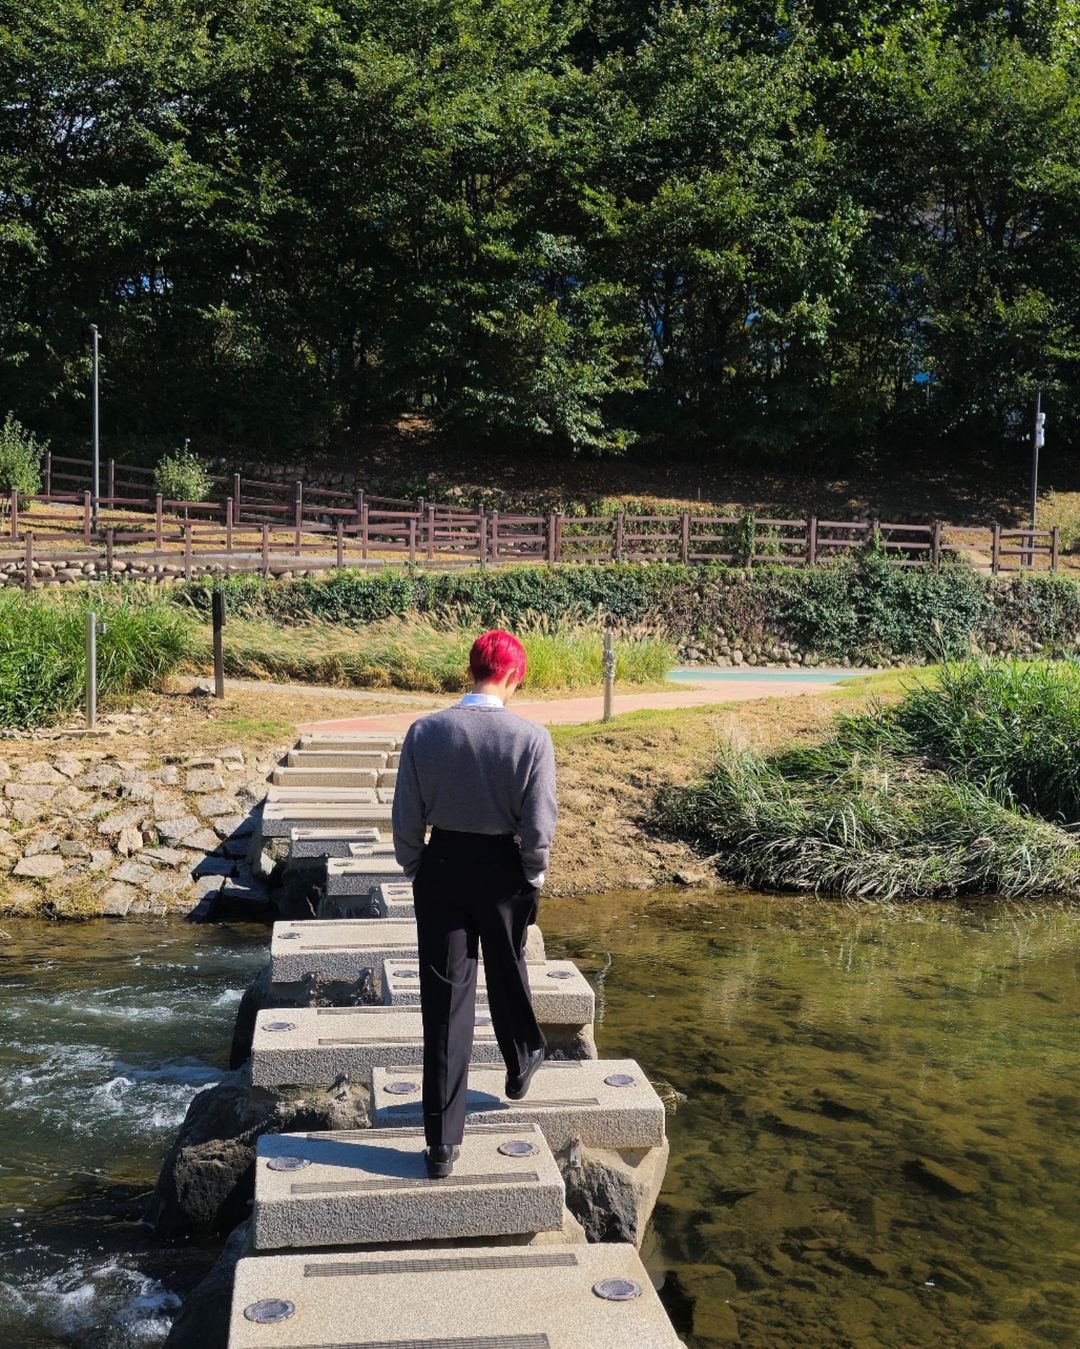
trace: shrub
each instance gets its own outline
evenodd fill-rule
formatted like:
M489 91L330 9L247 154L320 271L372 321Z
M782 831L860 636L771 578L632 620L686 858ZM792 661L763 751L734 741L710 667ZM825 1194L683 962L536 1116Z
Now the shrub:
M187 657L191 639L191 623L166 602L120 602L107 596L50 598L30 596L0 591L0 726L26 728L50 723L74 712L86 695L85 614L93 606L101 621L98 644L98 691L104 705L136 690L156 685Z
M38 493L41 489L40 463L48 444L39 442L9 412L0 428L0 493L9 494L13 491L29 496Z
M165 456L159 462L155 470L155 489L167 500L197 503L204 501L209 495L212 484L208 467L198 456L188 450L184 449Z

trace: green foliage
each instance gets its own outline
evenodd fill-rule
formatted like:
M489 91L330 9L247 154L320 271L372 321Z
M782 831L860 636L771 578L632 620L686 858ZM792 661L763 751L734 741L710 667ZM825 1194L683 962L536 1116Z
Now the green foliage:
M162 601L110 598L103 594L77 597L30 596L0 590L0 726L24 728L49 724L75 712L86 694L85 628L87 608L93 607L99 618L98 659L98 689L102 705L143 688L152 687L177 668L189 652L192 625L174 607Z
M658 807L665 827L709 845L723 874L744 883L857 898L912 898L974 893L1018 895L1073 891L1080 882L1080 851L1073 831L1080 818L1080 670L1074 663L969 662L943 668L937 681L912 687L899 705L839 720L834 736L821 746L785 751L768 758L726 745L701 785L667 791Z
M41 488L41 460L46 446L40 443L9 412L0 428L0 493L9 494L14 490L25 496L35 495Z
M208 467L198 456L187 450L178 450L163 457L156 466L154 478L156 491L167 500L194 503L202 502L208 497L212 484Z
M1074 0L1005 6L943 0L927 4L714 3L538 5L522 0L255 1L223 8L197 0L49 0L12 9L0 31L0 129L1 399L71 446L84 436L88 322L102 325L105 432L111 444L168 444L192 428L201 441L277 454L336 443L343 430L413 412L459 437L597 455L659 444L783 462L865 463L884 443L933 450L1017 437L1016 413L1040 385L1065 439L1080 412L1080 61Z
M385 688L433 692L456 692L466 687L469 650L476 630L414 622L374 623L359 634L350 628L322 623L281 628L265 620L242 620L229 624L224 649L226 670L229 675L378 689ZM602 680L602 641L596 630L537 628L519 631L527 652L528 674L524 690L548 691L596 687ZM657 638L642 637L617 643L617 680L630 684L662 682L675 660L670 646ZM202 632L198 656L205 662L210 658L210 635Z
M513 629L550 621L574 626L604 620L625 631L643 628L711 649L726 632L729 646L785 641L828 661L934 660L964 656L972 650L1024 653L1038 644L1058 653L1080 648L1080 585L1065 576L1042 575L996 580L959 565L935 570L893 567L874 551L845 564L805 569L767 567L744 570L716 565L688 568L674 564L537 567L525 566L440 573L389 569L375 573L347 570L285 582L238 575L222 579L230 613L279 623L308 622L367 624L404 616L479 628L502 625ZM199 579L174 588L174 601L208 615L215 580Z

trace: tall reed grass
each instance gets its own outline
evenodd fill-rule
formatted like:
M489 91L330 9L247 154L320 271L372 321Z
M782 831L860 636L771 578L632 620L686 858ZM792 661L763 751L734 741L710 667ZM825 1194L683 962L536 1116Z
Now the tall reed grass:
M972 662L944 668L938 682L911 688L900 705L838 720L835 734L822 745L794 749L765 758L753 751L724 745L702 783L664 793L658 816L668 829L713 848L718 870L730 879L769 889L799 890L850 898L896 899L982 893L1010 896L1076 892L1080 885L1080 842L1069 827L1077 821L1080 798L1080 670L1066 663Z
M87 609L94 608L99 618L98 661L98 692L103 704L158 683L181 664L191 650L192 623L167 602L132 600L122 602L105 594L55 597L27 596L10 591L0 593L0 727L27 728L52 723L75 711L86 695L85 629Z
M476 635L473 628L436 628L425 624L396 622L368 625L358 630L340 625L313 624L284 628L266 622L233 620L225 628L224 652L226 673L234 677L260 678L374 689L381 688L430 692L457 692L466 686L469 648ZM596 630L550 630L520 632L529 659L525 691L569 690L595 686L602 680L602 641ZM624 683L643 684L662 681L674 663L674 651L660 639L645 637L616 643L616 678ZM209 632L201 629L195 658L204 662L210 657Z

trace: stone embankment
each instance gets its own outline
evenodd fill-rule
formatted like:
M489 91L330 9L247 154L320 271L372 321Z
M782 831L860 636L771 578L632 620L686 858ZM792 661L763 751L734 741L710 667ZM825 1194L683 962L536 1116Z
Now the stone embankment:
M115 557L110 571L104 555L94 560L63 561L59 558L35 560L32 565L33 588L52 587L109 580L169 584L200 576L218 576L264 570L257 550L245 559L207 560L205 555L194 557L189 565L185 566L182 553L176 553L176 562L164 562L157 556L141 558L136 554ZM297 577L322 575L319 569L299 567L279 557L271 557L265 571L279 580L287 581ZM0 586L25 588L26 570L24 561L9 561L0 565ZM349 565L361 565L351 560Z
M275 923L268 962L239 1009L228 1078L196 1098L162 1169L147 1217L161 1238L233 1232L218 1265L188 1299L170 1335L167 1349L254 1349L266 1345L377 1345L385 1349L477 1345L490 1349L671 1349L679 1343L637 1254L669 1157L664 1104L637 1062L596 1057L593 990L572 962L548 959L541 932L531 929L526 955L534 1000L552 1051L522 1102L508 1100L482 981L479 988L465 1140L451 1179L430 1180L423 1161L417 945L408 887L384 840L397 746L392 736L306 738L278 771L250 844L273 867L280 910L305 916Z

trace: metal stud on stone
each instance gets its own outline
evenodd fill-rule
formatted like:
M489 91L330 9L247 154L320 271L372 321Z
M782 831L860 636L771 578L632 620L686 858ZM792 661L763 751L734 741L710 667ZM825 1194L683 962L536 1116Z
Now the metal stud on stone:
M493 1025L491 1017L482 1015L474 1017L474 1027L484 1027Z
M244 1310L243 1314L246 1319L257 1324L272 1324L279 1323L288 1319L295 1313L295 1306L291 1301L280 1299L264 1299L248 1305Z
M614 1087L629 1087L635 1085L636 1081L635 1078L627 1074L616 1073L604 1078L605 1084Z
M574 976L574 972L569 970L556 970L548 972L547 977L551 979L560 980L572 979Z
M411 970L401 970L403 971L398 971L396 977L403 979L420 979L419 971Z
M301 934L297 932L289 932L287 933L278 934L278 940L297 940L300 938Z
M311 1164L309 1159L296 1156L279 1156L269 1159L267 1165L269 1170L289 1172L307 1168Z
M283 1032L290 1031L295 1029L295 1023L284 1021L276 1021L265 1023L262 1028L265 1032Z
M397 1095L404 1095L411 1094L418 1090L417 1084L405 1081L399 1081L387 1084L384 1088L385 1093Z
M538 1153L538 1148L526 1140L511 1140L499 1146L497 1150L500 1154L513 1157L530 1156Z
M635 1299L641 1295L641 1286L629 1279L609 1278L600 1281L593 1286L592 1291L599 1298L612 1301L627 1301Z

